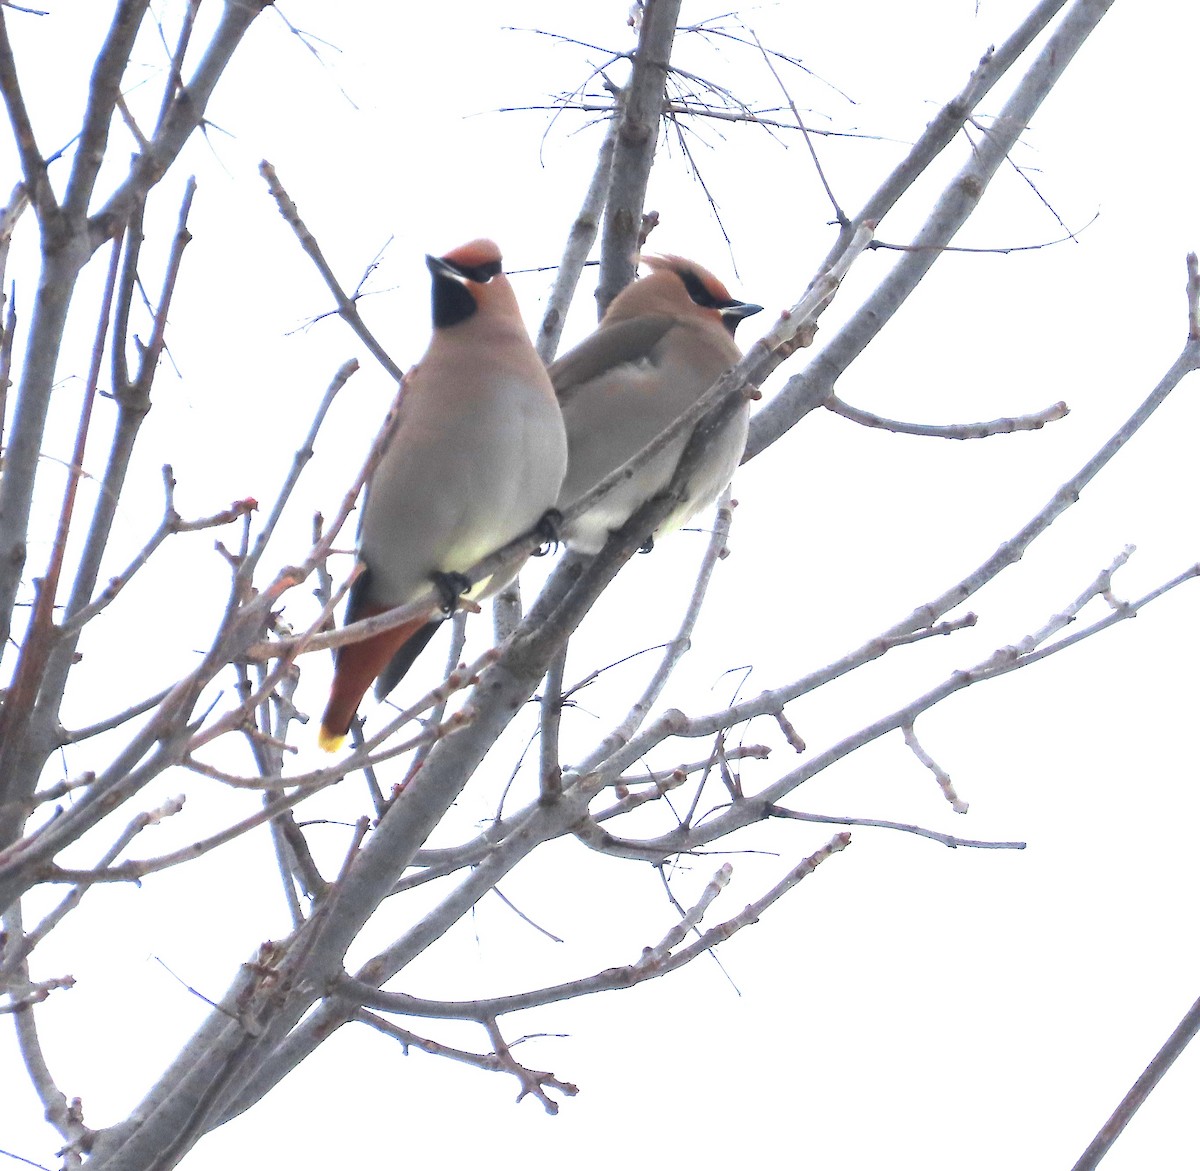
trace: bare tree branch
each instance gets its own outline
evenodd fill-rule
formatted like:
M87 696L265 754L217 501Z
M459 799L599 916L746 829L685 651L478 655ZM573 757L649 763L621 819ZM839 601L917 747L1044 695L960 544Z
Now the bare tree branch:
M106 40L98 55L90 80L87 107L77 141L73 165L63 203L63 213L68 223L77 224L86 214L105 153L111 120L121 95L121 84L136 38L150 0L120 0Z
M400 993L382 991L362 977L341 979L337 989L339 996L348 996L356 1003L410 1016L475 1020L485 1020L602 991L626 989L679 969L759 918L764 911L835 853L843 851L850 842L850 834L841 833L793 868L760 898L746 905L741 912L706 931L687 947L679 947L693 923L698 923L713 900L728 883L732 868L723 868L704 890L699 901L655 948L646 948L638 961L624 967L611 968L587 978L519 994L472 1001L436 1002Z
M536 341L538 356L548 364L555 356L569 309L588 255L595 240L611 182L612 167L619 122L610 122L600 149L595 170L581 208L570 230L556 279L548 299Z
M79 1098L69 1100L55 1081L44 1055L34 1016L34 1004L45 997L53 986L68 987L74 982L70 977L43 983L40 988L30 982L27 962L23 958L15 965L14 974L18 986L26 995L15 1003L13 1014L18 1042L24 1062L34 1088L42 1104L44 1116L68 1144L86 1145L92 1134L83 1123L82 1108ZM3 919L6 931L13 940L21 940L24 936L19 908L9 908Z
M865 817L838 816L796 811L776 805L769 809L768 816L814 823L888 829L917 835L940 843L952 849L961 848L1022 850L1027 847L1024 841L986 841L963 838L915 825Z
M224 5L219 24L187 84L175 87L165 112L161 117L149 149L136 157L127 178L89 220L91 247L95 246L112 233L114 224L122 223L130 212L168 171L195 129L202 125L207 104L217 84L253 21L270 4L270 0L240 0Z
M681 0L646 0L631 77L621 96L616 139L602 230L600 278L596 294L600 316L616 295L635 276L645 194L657 142L664 99L664 90Z
M124 66L136 31L133 18L145 10L148 0L123 0L96 70L97 92L91 97L62 215L55 209L11 68L0 80L30 173L26 178L48 242L28 344L26 361L6 454L6 474L0 481L0 651L9 643L12 611L24 564L35 468L49 411L54 370L78 274L93 252L105 241L120 233L152 186L164 175L203 116L206 102L240 40L267 0L250 0L226 5L219 25L189 85L178 92L149 150L137 156L128 176L98 213L84 221L99 164L96 152L103 149ZM0 75L11 56L4 27L0 25ZM0 824L0 842L11 839L12 828Z
M405 709L374 712L345 757L297 775L300 655L367 637L439 605L434 589L409 605L330 633L330 614L361 567L337 590L325 562L395 423L391 415L327 528L322 520L303 559L257 577L273 534L282 530L333 399L355 367L345 363L326 390L259 529L252 531L250 499L210 516L184 521L174 509L170 472L163 521L128 568L97 592L99 567L164 342L168 308L187 233L187 191L159 303L149 344L136 353L130 323L139 281L144 199L203 118L212 87L264 0L228 5L189 82L183 79L199 3L186 0L178 35L160 34L169 65L154 131L139 130L120 92L145 0L117 0L118 18L100 55L62 213L54 207L0 14L0 85L31 190L41 173L40 225L60 231L61 252L46 251L0 494L0 606L9 624L23 568L30 509L10 476L35 467L78 271L105 238L116 241L86 396L95 396L108 319L116 412L113 448L66 609L55 622L56 595L89 421L81 421L58 538L34 601L3 716L24 734L0 737L0 902L10 917L0 969L32 1078L65 1142L66 1165L166 1171L215 1125L249 1108L344 1024L360 1021L408 1046L511 1075L550 1112L575 1087L527 1064L500 1020L506 1014L640 983L676 970L749 924L850 839L843 832L786 873L758 899L705 930L731 870L725 865L637 960L587 977L506 996L455 1002L382 991L491 893L549 844L573 837L608 857L655 863L724 848L728 834L768 818L873 827L927 838L951 848L1021 849L1024 843L956 837L902 821L795 812L780 803L827 767L891 732L899 732L951 800L959 803L921 715L965 688L1027 667L1127 618L1200 572L1195 564L1132 603L1118 600L1112 584L1126 552L1030 634L922 691L810 755L786 705L898 649L970 627L974 615L940 620L1044 532L1200 359L1200 280L1189 260L1189 344L1149 400L1018 535L974 573L892 628L826 666L743 699L744 678L717 710L695 717L664 707L728 534L732 505L724 503L673 637L645 651L647 682L602 725L595 747L564 769L576 747L560 718L604 669L589 662L565 680L564 649L596 600L683 492L714 433L780 363L813 341L817 321L884 216L1063 6L1043 3L979 69L856 218L848 221L826 183L842 232L812 285L749 353L673 426L574 507L580 512L669 443L687 442L670 485L631 516L596 557L564 556L522 621L519 595L497 610L498 647L463 667L465 620L457 614L445 681ZM39 1004L70 977L30 980L26 959L96 883L131 882L200 857L265 825L261 849L292 932L242 964L200 1028L126 1119L95 1133L49 1076L32 1021ZM173 533L233 522L240 528L218 548L231 574L227 599L192 668L165 691L73 734L58 727L58 706L80 633ZM729 88L669 62L679 0L649 0L629 78L566 247L539 336L540 353L550 358L603 211L601 304L632 275L633 252L655 221L642 214L647 178L664 116L770 123ZM846 407L833 394L837 378L939 256L1107 3L1076 0L910 248L860 312L757 419L749 459L821 402L862 424L957 439L1038 427L1066 412L1061 404L1027 417L943 428L897 422ZM225 800L226 815L153 856L128 858L131 839L163 811L137 809L177 765ZM360 320L355 292L344 290L268 163L262 167L273 197L349 323L394 378L401 374ZM100 211L87 217L115 111L126 115L140 154ZM475 1052L408 1031L383 1014L471 1022L488 1035ZM459 831L445 817L467 783L496 777L483 820ZM400 925L349 978L346 958L361 949L386 900ZM776 65L786 60L751 35L736 42L758 49L809 145L809 130ZM19 929L23 894L49 900L54 884L70 884L30 933ZM531 532L468 570L478 578L535 547ZM65 756L60 771L43 779L50 750L114 732ZM331 865L314 828L320 824L347 846ZM598 70L561 105L590 104ZM516 743L509 756L478 772L499 744ZM83 771L87 751L111 753L106 765ZM364 786L332 787L358 768L368 777ZM796 754L769 755L777 731ZM317 606L294 590L315 577ZM696 132L676 126L686 152Z
M296 453L286 481L276 497L271 512L261 530L250 553L243 560L238 571L239 577L249 582L261 558L267 544L276 529L302 471L313 456L316 437L337 395L359 367L356 360L352 359L344 363L338 370L317 407L312 423L300 449Z
M753 459L832 393L840 374L879 332L928 271L977 204L989 182L1048 93L1113 0L1076 0L1004 107L986 141L947 188L914 240L914 251L906 253L869 298L801 374L795 375L752 422L744 460ZM885 183L840 233L827 264L852 245L853 233L864 223L878 224L912 182L955 135L981 99L1063 5L1063 0L1041 3L1001 48L985 57L962 93L944 108Z
M769 810L791 792L835 762L888 733L910 727L919 716L952 695L979 682L991 680L1058 653L1120 621L1127 620L1167 592L1200 576L1200 564L1190 567L1156 589L1069 636L1035 649L1001 648L970 669L957 671L943 682L905 705L866 725L792 771L763 787L756 795L737 800L699 825L683 825L677 829L648 839L619 838L595 825L582 822L574 829L579 839L595 850L615 856L654 862L682 853L691 852L771 815ZM753 714L769 714L772 704L765 696L710 717L687 719L677 712L669 712L614 759L644 753L652 742L668 736L705 737L743 721ZM572 784L576 778L568 773L563 784Z
M1017 562L1034 540L1047 531L1055 519L1078 500L1083 489L1149 419L1186 375L1200 369L1200 341L1190 341L1151 393L1122 426L1078 472L1063 484L1038 514L972 573L936 599L915 611L910 617L891 628L887 636L914 631L927 625L962 603L1003 570Z
M1061 401L1031 415L1008 417L980 423L941 425L919 424L886 418L846 404L832 393L822 405L832 412L860 425L892 431L896 433L961 440L980 438L1020 431L1041 429L1048 423L1065 418L1069 412L1067 404Z
M1200 1031L1200 999L1189 1010L1114 1112L1073 1167L1073 1171L1093 1171L1176 1059Z
M58 206L49 181L45 159L37 144L35 134L18 77L12 47L8 36L7 15L0 6L0 95L4 100L21 162L25 187L40 219L48 228L52 219L58 212Z
M367 327L358 312L355 298L348 295L341 286L324 256L315 238L301 219L297 207L280 182L273 166L264 159L259 169L284 219L294 231L304 251L314 263L335 299L338 314L352 329L384 369L399 383L403 378L403 371L392 359Z

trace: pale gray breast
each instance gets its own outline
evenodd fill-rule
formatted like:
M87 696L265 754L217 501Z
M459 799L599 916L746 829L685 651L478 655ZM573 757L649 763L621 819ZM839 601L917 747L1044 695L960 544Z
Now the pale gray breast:
M489 378L469 396L448 392L447 371L440 371L437 382L416 385L393 441L369 486L358 543L372 571L371 598L378 603L399 604L425 586L434 571L462 570L531 527L555 501L567 458L565 434L559 410L540 379L503 374Z

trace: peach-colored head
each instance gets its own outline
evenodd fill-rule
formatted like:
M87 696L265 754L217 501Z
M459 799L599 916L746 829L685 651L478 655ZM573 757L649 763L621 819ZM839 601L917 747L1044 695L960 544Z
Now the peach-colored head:
M459 246L439 258L427 257L427 262L434 277L434 318L436 327L446 328L469 318L475 312L468 306L467 296L480 313L520 317L519 307L511 287L501 268L502 256L498 245L490 239L479 238Z
M491 265L499 265L502 261L502 255L498 245L492 240L485 238L479 238L454 248L440 258L453 265L468 268L476 268Z
M732 334L738 321L759 311L761 307L733 299L728 289L713 273L697 263L675 255L645 255L640 260L650 271L647 275L631 283L613 300L604 318L605 323L651 314L667 314L680 317L698 317L720 325Z

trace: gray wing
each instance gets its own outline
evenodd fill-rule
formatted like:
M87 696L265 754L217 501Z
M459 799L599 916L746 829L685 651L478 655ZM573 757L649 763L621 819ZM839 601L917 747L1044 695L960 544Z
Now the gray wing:
M667 315L644 315L602 327L576 347L550 365L548 371L561 405L570 399L578 388L616 366L653 358L655 349L676 322Z

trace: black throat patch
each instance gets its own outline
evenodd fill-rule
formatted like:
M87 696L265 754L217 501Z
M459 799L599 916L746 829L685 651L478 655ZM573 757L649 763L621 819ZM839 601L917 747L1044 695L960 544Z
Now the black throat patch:
M432 286L432 314L434 327L440 329L448 328L461 323L475 314L478 308L476 301L470 290L457 279L447 274L439 272L434 274Z

